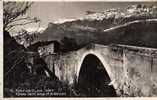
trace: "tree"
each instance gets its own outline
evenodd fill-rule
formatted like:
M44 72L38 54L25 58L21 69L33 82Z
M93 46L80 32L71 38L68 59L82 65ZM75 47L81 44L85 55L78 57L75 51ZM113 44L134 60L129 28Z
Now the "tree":
M36 18L32 18L30 17L25 15L27 11L31 6L34 3L30 2L4 2L3 5L3 29L7 31L11 30L12 29L17 26L28 25L26 24L36 23L40 21L39 19L35 17Z

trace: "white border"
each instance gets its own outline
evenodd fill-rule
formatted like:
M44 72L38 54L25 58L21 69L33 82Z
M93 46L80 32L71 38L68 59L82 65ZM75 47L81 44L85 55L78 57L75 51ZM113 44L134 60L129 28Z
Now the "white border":
M2 96L3 98L3 3L4 2L0 1L0 59L1 57L0 62L0 100Z
M54 2L87 2L85 1L92 2L157 2L157 0L1 0L4 1L31 1L40 2L38 1L43 2L49 1Z

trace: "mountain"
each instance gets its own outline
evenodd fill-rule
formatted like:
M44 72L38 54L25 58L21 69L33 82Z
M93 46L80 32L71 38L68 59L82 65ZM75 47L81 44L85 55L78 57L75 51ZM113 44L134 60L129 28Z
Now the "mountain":
M78 46L87 44L92 42L93 43L98 43L106 45L114 43L126 44L131 45L141 46L152 47L157 47L155 42L157 35L156 27L157 25L156 21L157 17L157 6L148 6L150 7L143 5L134 5L124 9L112 9L106 10L102 12L88 12L85 17L75 20L62 23L49 23L49 24L45 31L39 35L37 39L35 39L36 42L41 41L55 41L53 40L60 42L61 44L65 44L62 40L66 37L67 38L73 39L74 41Z
M104 30L104 32L105 36L103 37L99 37L100 40L102 40L102 43L109 42L107 43L123 44L128 45L139 46L150 47L157 48L157 19L150 19L146 20L140 20L127 23L126 24L111 28L111 29ZM108 41L103 41L103 39L106 40L107 40ZM106 39L105 38L106 36Z

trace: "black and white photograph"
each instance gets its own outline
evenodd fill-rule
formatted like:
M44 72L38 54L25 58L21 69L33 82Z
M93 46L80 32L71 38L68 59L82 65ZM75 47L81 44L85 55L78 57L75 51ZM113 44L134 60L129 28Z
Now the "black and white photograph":
M22 97L26 98L37 97L37 98L41 97L62 98L67 97L80 98L99 98L112 97L116 98L123 97L157 97L157 2L153 1L147 2L126 2L84 1L17 1L3 1L3 67L3 98L17 98Z

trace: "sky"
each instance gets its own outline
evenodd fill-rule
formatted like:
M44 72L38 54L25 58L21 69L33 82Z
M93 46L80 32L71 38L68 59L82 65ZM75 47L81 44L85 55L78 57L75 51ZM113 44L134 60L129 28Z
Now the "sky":
M28 16L40 18L41 22L40 26L41 28L42 29L47 27L49 22L54 22L63 20L67 19L72 20L70 19L75 19L83 17L85 15L85 11L89 10L92 11L102 11L107 9L116 8L124 8L128 6L129 5L136 4L140 4L136 2L103 2L34 2L34 3L28 11L28 13L27 11ZM27 28L29 30L34 29L39 25L29 25L24 28ZM142 4L150 5L155 3L150 3L146 2Z

